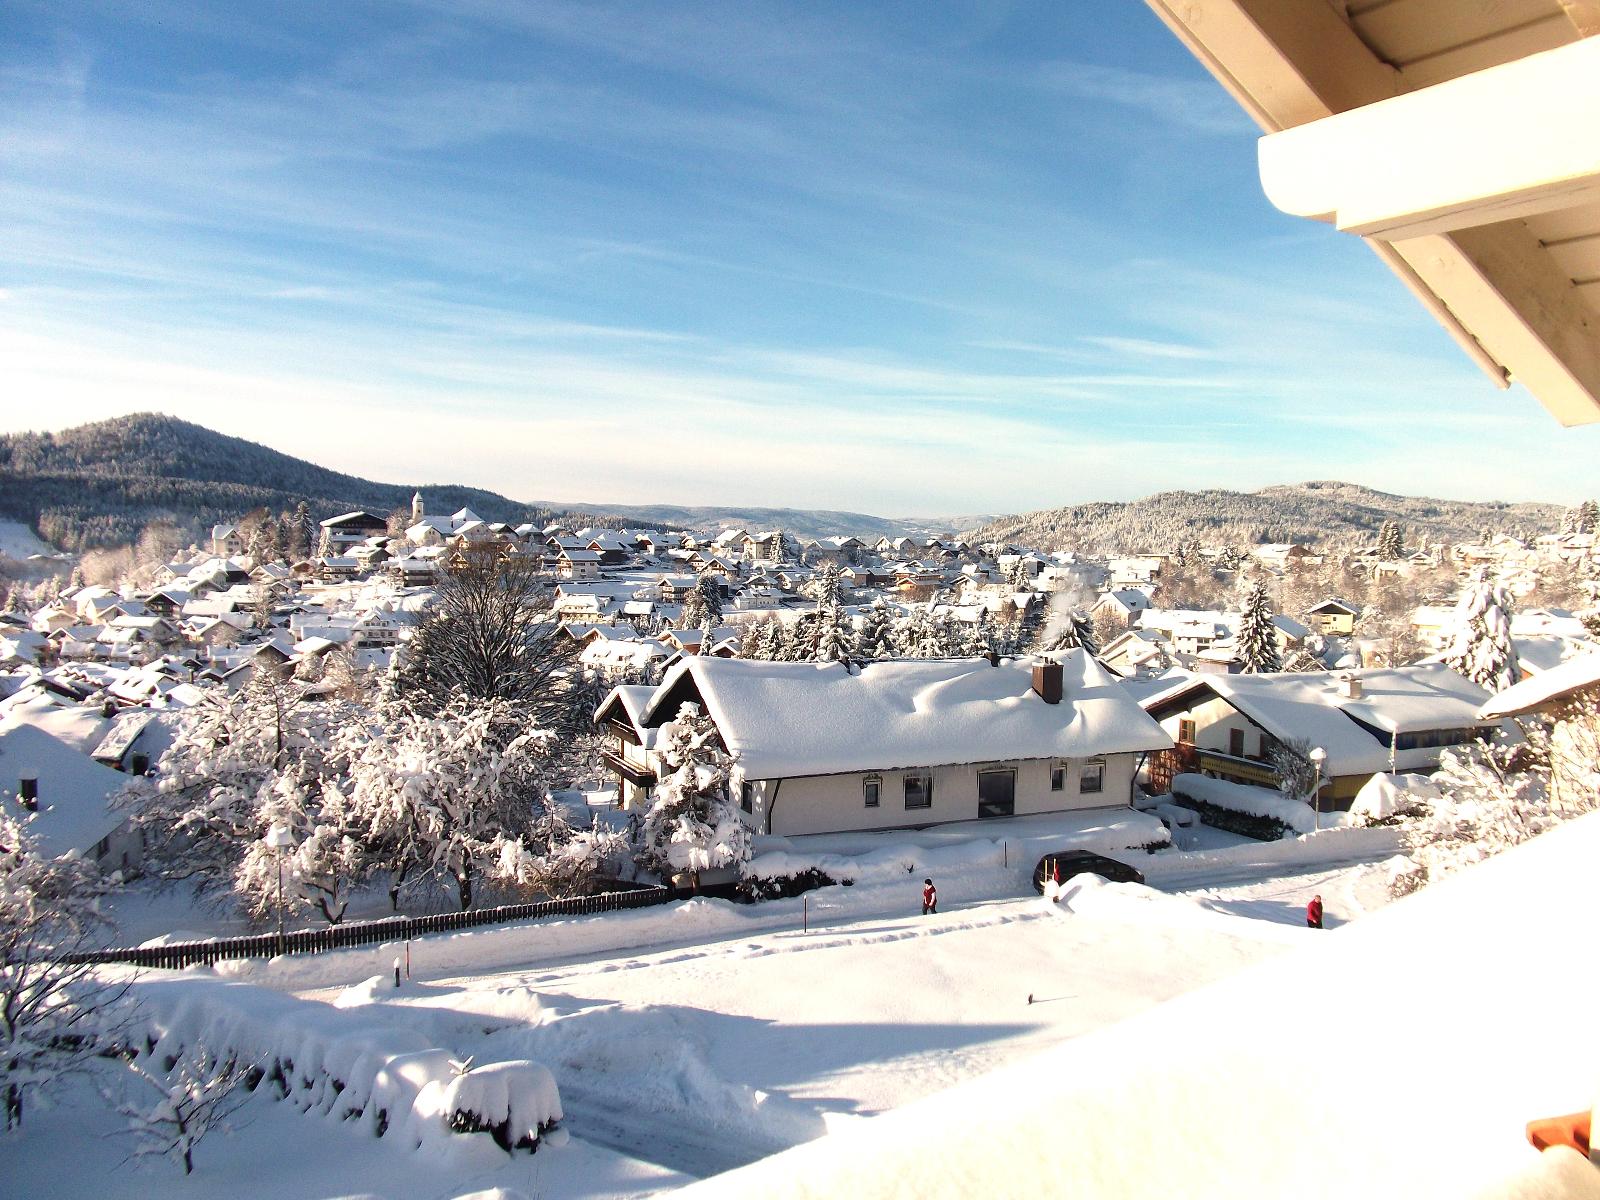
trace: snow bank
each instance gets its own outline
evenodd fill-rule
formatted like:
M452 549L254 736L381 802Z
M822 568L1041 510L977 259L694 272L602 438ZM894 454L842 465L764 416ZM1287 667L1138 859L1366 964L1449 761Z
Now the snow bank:
M1593 863L1600 850L1600 814L1579 818L1332 933L1306 934L1298 950L981 1078L775 1157L692 1185L681 1196L804 1200L831 1195L1024 1197L1038 1194L1116 1196L1131 1200L1402 1196L1428 1200L1469 1196L1538 1160L1523 1130L1532 1118L1589 1107L1600 1075L1600 1051L1591 1038L1561 1035L1592 1024L1595 993L1594 961L1573 936L1593 904ZM1429 1016L1427 1036L1418 1038L1415 1021L1369 1019L1374 997ZM1175 1041L1173 1030L1200 1029L1205 1035Z
M1044 897L1055 913L1123 923L1211 930L1254 940L1299 944L1309 931L1285 925L1221 912L1195 900L1168 894L1142 884L1112 883L1097 875L1081 874L1062 884L1046 881Z
M283 1099L293 1100L302 1110L336 1121L359 1121L374 1134L428 1154L457 1154L460 1134L488 1130L506 1148L537 1145L540 1136L562 1118L560 1099L548 1071L532 1062L493 1064L463 1074L448 1050L434 1046L419 1032L374 1018L370 1008L341 1008L217 978L205 968L196 968L168 980L135 984L136 1018L143 1031L138 1053L165 1073L188 1054L234 1056L255 1066ZM371 992L373 980L352 991ZM462 1112L479 1116L479 1121L457 1117Z
M1262 788L1187 773L1174 776L1171 787L1174 795L1187 797L1228 811L1275 821L1295 832L1304 834L1316 830L1316 815L1310 806L1302 802L1286 799L1280 793Z
M1394 855L1401 847L1401 832L1395 827L1360 828L1356 827L1338 827L1270 842L1250 843L1212 850L1159 853L1138 864L1149 882L1170 886L1190 876L1204 877L1229 868L1312 866Z

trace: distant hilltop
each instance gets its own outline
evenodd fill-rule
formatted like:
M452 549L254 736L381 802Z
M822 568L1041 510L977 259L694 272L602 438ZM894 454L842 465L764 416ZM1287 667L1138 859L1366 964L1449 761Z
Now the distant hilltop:
M1073 549L1089 554L1112 554L1141 549L1159 551L1194 542L1208 546L1298 542L1308 544L1374 537L1385 520L1404 525L1408 541L1458 542L1478 539L1483 531L1536 533L1555 530L1563 513L1561 506L1538 503L1471 502L1400 496L1337 480L1271 486L1256 492L1217 490L1163 492L1134 501L1077 504L1006 517L974 527L963 534L970 542L1014 542L1042 550Z
M232 522L259 508L281 513L304 501L319 518L361 508L382 515L409 505L419 483L387 484L333 471L256 443L162 414L141 413L48 433L0 435L0 517L21 522L61 549L76 550L132 543L150 523L169 522L197 536L213 524ZM458 485L420 484L431 512L470 508L486 520L543 525L556 521L603 527L672 528L705 531L727 526L783 529L799 537L948 534L972 518L900 520L850 512L781 508L573 505L547 501L520 502L491 491Z

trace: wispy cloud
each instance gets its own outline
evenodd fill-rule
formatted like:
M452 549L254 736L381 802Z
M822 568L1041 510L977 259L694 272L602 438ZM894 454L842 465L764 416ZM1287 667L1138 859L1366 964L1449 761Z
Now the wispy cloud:
M1036 79L1046 89L1083 100L1106 102L1139 112L1157 122L1208 135L1237 136L1255 132L1254 127L1222 90L1208 81L1168 77L1096 63L1061 61L1041 65Z

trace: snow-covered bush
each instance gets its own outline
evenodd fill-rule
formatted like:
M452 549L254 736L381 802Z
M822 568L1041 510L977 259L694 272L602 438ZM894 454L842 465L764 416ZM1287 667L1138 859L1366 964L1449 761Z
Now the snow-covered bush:
M851 886L853 879L836 879L817 867L808 867L787 874L743 873L738 888L739 897L755 902L794 897L810 891L839 884Z
M460 1133L488 1132L507 1154L521 1148L535 1153L542 1137L546 1136L564 1116L556 1083L548 1069L533 1061L513 1060L461 1071L450 1083L444 1095L443 1107L450 1130Z
M1349 823L1359 827L1395 825L1410 817L1425 813L1443 797L1437 787L1425 776L1413 774L1397 775L1379 773L1373 775L1357 794L1349 809Z
M707 870L740 865L750 857L751 834L730 791L731 757L721 745L715 724L693 703L684 703L676 719L661 727L659 755L663 770L656 797L643 822L642 857L646 866L666 877L688 874L696 881Z
M122 1104L117 1111L127 1120L126 1132L135 1138L134 1158L167 1157L181 1161L186 1175L193 1172L193 1149L212 1129L226 1129L225 1119L243 1104L263 1076L259 1069L232 1054L218 1055L201 1045L191 1048L173 1067L163 1073L147 1063L130 1063L134 1077L155 1091L155 1096L148 1104Z
M1260 840L1273 840L1286 835L1312 832L1316 827L1316 817L1310 806L1300 801L1286 799L1278 792L1189 773L1173 777L1171 790L1178 803L1196 810L1206 824Z

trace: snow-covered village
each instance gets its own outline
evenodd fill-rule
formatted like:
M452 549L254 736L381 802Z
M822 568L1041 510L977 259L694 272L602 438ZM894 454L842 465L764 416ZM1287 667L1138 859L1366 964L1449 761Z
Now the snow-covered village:
M1430 0L1151 0L1095 6L385 4L226 10L182 1L138 10L24 4L0 54L1 238L0 643L0 1193L19 1196L301 1200L613 1200L658 1196L1600 1198L1600 1057L1587 1036L1600 978L1589 942L1600 826L1600 157L1600 7L1588 0L1450 6Z

